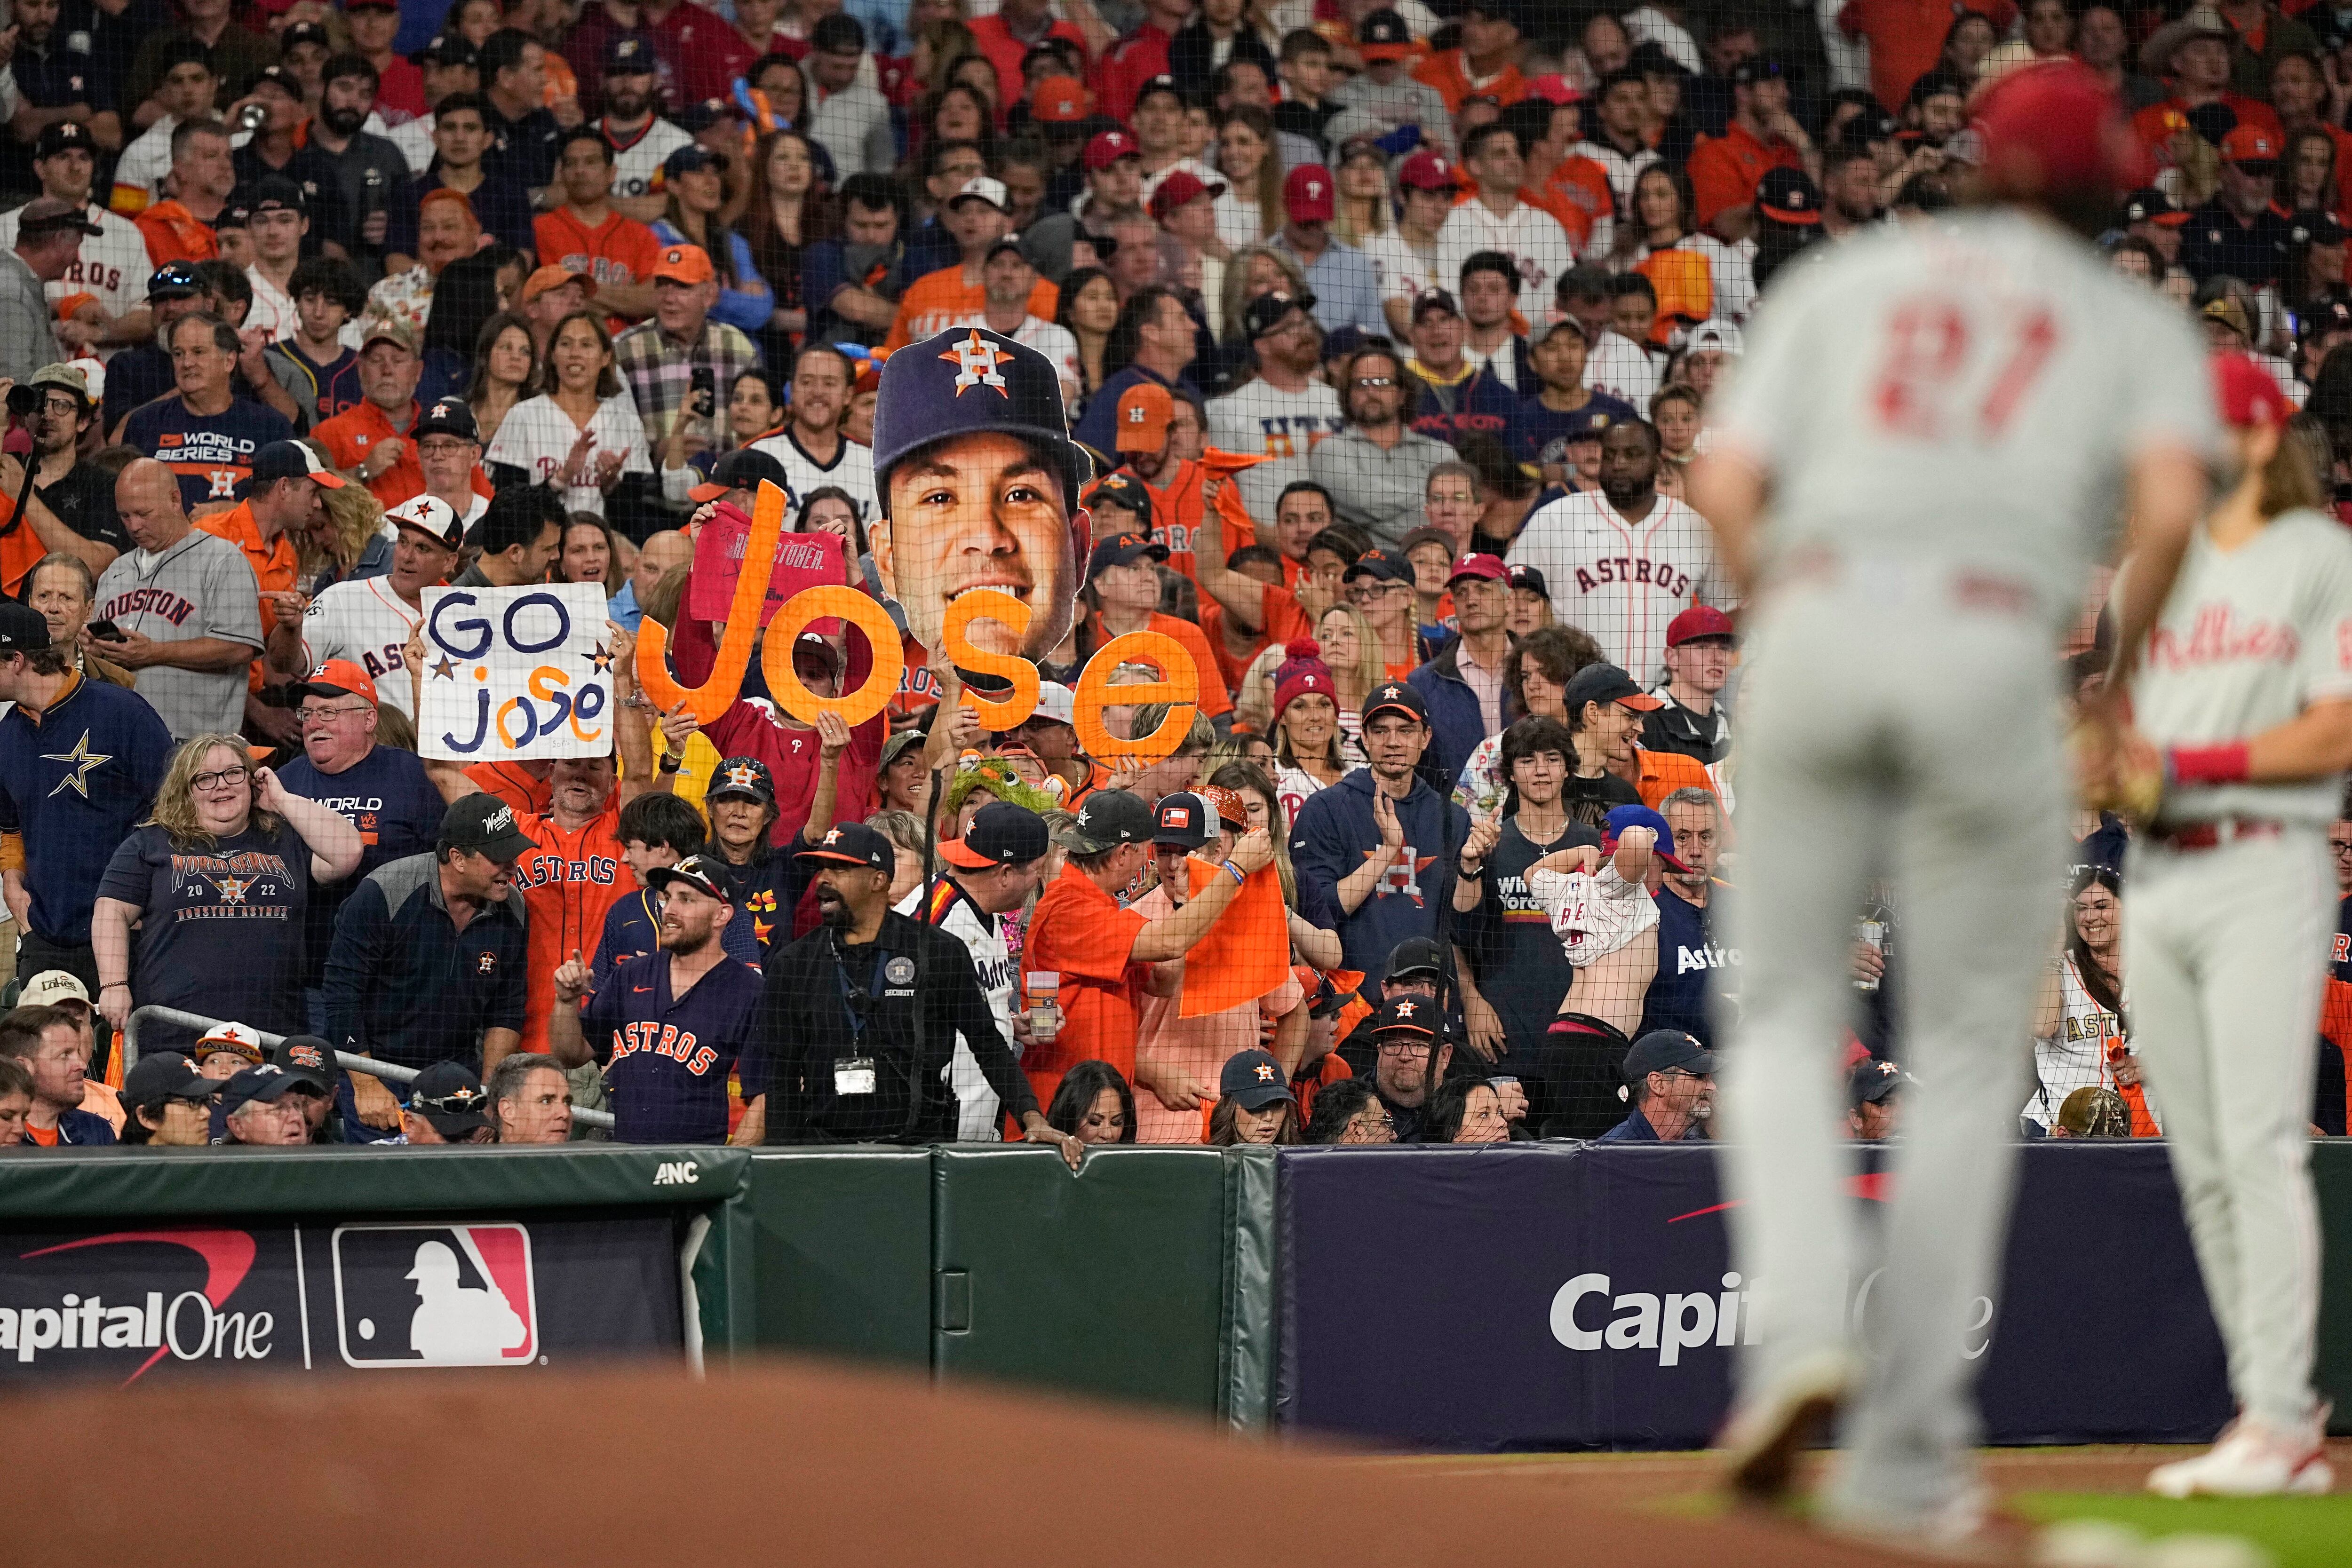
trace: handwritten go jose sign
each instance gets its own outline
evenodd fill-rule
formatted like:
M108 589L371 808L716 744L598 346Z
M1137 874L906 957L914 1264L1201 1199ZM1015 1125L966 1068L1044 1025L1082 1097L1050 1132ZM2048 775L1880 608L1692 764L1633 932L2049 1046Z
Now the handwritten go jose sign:
M606 633L606 598L597 583L507 588L428 589L423 594L425 652L417 726L419 750L423 756L467 763L603 756L613 747L611 666L615 651Z

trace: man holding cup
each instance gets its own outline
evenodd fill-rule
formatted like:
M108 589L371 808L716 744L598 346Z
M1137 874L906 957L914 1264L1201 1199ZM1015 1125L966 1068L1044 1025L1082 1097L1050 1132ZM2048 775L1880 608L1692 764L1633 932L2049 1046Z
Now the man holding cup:
M898 904L898 911L947 932L965 944L999 1029L1016 1058L1034 1041L1031 1014L1021 1010L1019 977L1002 927L1002 915L1021 907L1035 887L1050 846L1047 825L1036 813L1012 802L995 802L976 811L962 838L936 846L946 870ZM1002 1107L967 1042L959 1035L949 1075L959 1104L957 1138L963 1142L993 1142L1001 1137Z

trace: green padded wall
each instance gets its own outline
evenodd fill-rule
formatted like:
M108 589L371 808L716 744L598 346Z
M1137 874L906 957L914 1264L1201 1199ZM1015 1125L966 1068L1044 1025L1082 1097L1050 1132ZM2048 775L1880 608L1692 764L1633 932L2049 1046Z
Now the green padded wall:
M759 1152L750 1162L747 1192L757 1296L753 1340L759 1348L836 1354L920 1366L931 1361L932 1160L928 1148L860 1147Z

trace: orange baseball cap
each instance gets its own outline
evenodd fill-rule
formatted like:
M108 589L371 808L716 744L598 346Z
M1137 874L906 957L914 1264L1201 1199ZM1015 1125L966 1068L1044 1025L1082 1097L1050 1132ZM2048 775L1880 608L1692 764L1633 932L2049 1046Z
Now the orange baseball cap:
M706 252L698 246L688 245L675 245L664 248L650 274L650 279L656 282L667 280L691 287L711 281L716 274Z
M373 680L359 664L348 660L329 660L313 671L306 681L297 687L299 695L322 696L354 695L362 697L372 705L379 704L379 696Z
M560 265L549 264L539 267L531 273L520 290L520 302L527 305L540 296L553 289L572 284L578 284L583 290L583 298L593 298L596 292L596 282L592 275L572 271Z
M1165 446L1173 413L1173 399L1165 387L1145 381L1130 387L1121 395L1117 407L1117 452L1158 451Z
M2258 125L2242 121L2231 127L2222 139L2221 149L2223 158L2232 162L2275 162L2280 156L2277 144L2265 129Z
M1089 110L1089 96L1084 86L1073 78L1059 76L1041 79L1033 91L1031 101L1031 118L1044 124L1074 124L1085 120Z

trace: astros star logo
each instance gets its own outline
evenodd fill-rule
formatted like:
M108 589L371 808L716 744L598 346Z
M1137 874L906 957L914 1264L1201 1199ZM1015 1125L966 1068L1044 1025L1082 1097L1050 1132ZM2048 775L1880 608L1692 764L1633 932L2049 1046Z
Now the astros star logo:
M1013 357L980 338L977 329L970 329L967 339L938 356L942 361L960 365L960 372L954 382L957 397L974 386L986 385L1009 400L1009 391L1006 382L996 367Z
M242 904L245 901L245 895L253 884L253 879L226 877L216 880L215 884L222 895L225 902L231 904Z
M48 793L52 798L69 787L85 799L89 798L86 779L93 768L113 759L110 755L90 753L89 733L86 729L72 749L67 754L43 754L42 759L69 764L70 769Z
M1273 1082L1276 1076L1273 1067L1261 1063L1254 1069L1255 1076L1260 1082Z
M1395 1009L1396 1017L1400 1019L1410 1019L1415 1016L1415 1004L1408 999L1398 1003Z
M738 764L727 769L726 783L730 788L747 789L755 787L756 774L754 769L750 764ZM829 833L826 841L833 842L833 835Z

